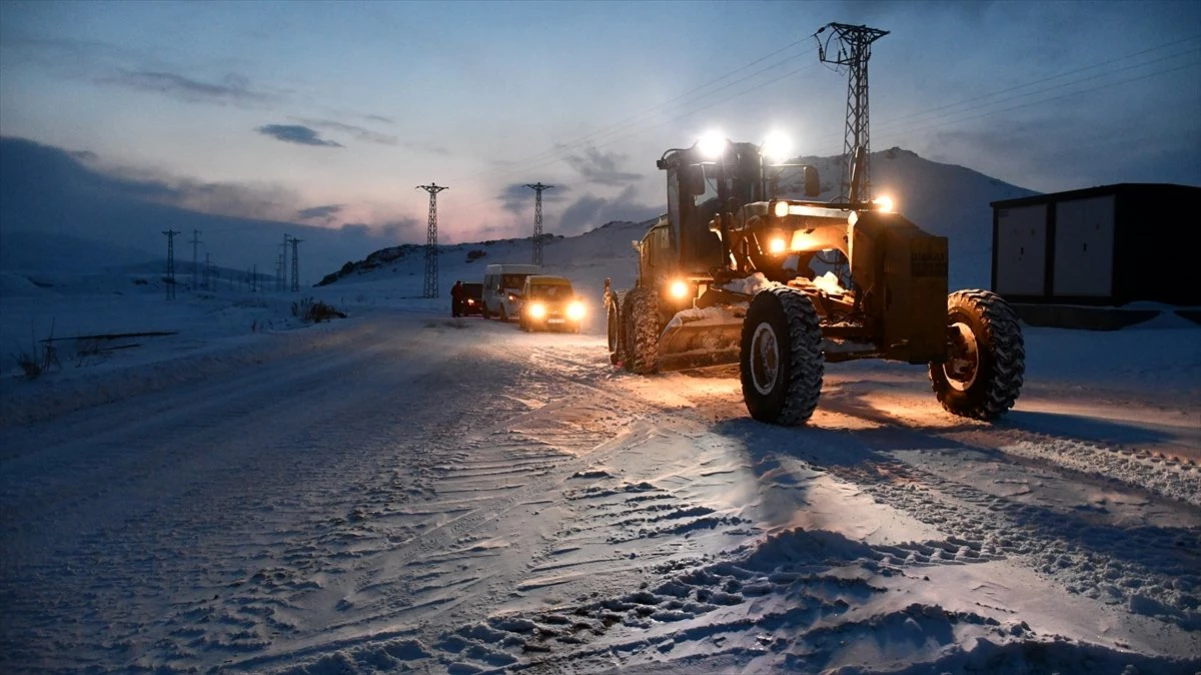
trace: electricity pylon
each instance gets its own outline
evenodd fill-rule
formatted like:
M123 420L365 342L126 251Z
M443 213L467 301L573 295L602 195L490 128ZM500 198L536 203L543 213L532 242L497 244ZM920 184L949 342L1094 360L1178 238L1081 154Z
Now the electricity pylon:
M861 25L857 26L831 22L817 31L814 35L818 42L819 58L822 62L848 67L849 72L844 145L844 162L839 199L855 204L870 201L871 193L869 162L870 151L868 91L868 63L871 53L871 44L890 32ZM836 36L839 41L836 56L828 53L829 41ZM818 36L828 28L833 29L824 41ZM854 158L862 152L857 174Z
M174 237L182 232L170 230L162 231L168 238L168 250L166 276L166 296L169 300L175 298L175 287L176 283L175 274L174 247Z
M437 218L436 201L438 193L449 188L432 183L428 185L420 185L415 188L426 190L429 194L429 211L427 229L427 243L425 255L425 265L424 298L435 298L439 295L437 227Z
M544 185L540 183L534 184L526 184L525 187L536 190L536 197L535 216L533 240L534 247L533 254L533 263L540 266L543 262L543 255L542 251L543 245L542 236L543 232L542 223L542 192L548 189L552 189L554 185Z
M292 245L292 267L291 292L299 292L299 278L298 255L297 246L302 240L293 237L290 241Z

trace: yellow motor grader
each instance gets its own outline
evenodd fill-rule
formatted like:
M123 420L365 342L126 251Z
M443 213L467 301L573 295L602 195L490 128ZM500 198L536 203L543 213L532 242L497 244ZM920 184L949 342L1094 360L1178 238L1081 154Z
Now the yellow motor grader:
M604 296L611 362L639 374L738 364L744 400L753 419L793 426L809 420L819 402L825 363L870 358L926 365L936 398L950 413L983 420L994 419L1015 405L1024 379L1024 347L1020 323L1003 298L987 290L963 290L948 294L948 239L925 232L881 200L860 200L856 176L865 159L862 148L852 156L849 198L828 202L814 200L821 192L816 167L770 163L761 145L718 138L665 152L656 165L666 174L668 210L638 243L638 275L634 288L616 291L606 279ZM800 198L779 198L780 175L789 172L804 188Z

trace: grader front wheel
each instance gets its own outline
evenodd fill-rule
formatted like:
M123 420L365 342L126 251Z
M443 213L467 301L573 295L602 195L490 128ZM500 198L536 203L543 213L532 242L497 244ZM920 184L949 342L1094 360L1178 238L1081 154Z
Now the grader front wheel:
M820 396L824 372L821 331L817 312L810 298L802 292L786 287L776 287L756 293L749 307L742 328L740 355L740 371L743 396L749 412L755 420L782 425L801 425L808 421L814 413Z
M1011 307L998 294L982 290L968 290L951 293L948 298L948 354L944 363L930 363L929 375L935 395L946 411L960 416L987 421L1001 416L1015 404L1023 384L1025 363L1024 343L1019 322Z

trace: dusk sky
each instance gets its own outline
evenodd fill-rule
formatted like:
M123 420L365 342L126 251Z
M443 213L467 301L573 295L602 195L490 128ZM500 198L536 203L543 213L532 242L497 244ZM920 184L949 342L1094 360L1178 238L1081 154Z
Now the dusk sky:
M439 196L440 239L446 243L526 234L533 217L533 191L521 186L539 181L557 186L543 195L547 231L573 234L615 219L643 219L663 210L663 177L653 164L666 148L687 146L706 130L718 128L734 139L758 141L775 129L791 135L797 156L841 153L848 78L819 62L813 33L832 20L891 31L874 45L870 65L872 150L901 146L929 159L962 165L1020 186L1045 192L1118 182L1170 182L1201 185L1201 2L405 2L4 2L0 3L0 134L67 150L98 171L170 185L175 204L214 213L338 227L348 223L391 228L402 241L424 242L427 195L414 186L433 182L451 187Z

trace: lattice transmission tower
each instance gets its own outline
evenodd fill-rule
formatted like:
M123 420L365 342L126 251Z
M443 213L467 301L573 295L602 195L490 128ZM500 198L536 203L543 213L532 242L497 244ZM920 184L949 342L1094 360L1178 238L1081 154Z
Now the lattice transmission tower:
M541 266L543 263L543 243L542 212L542 191L552 189L554 185L544 185L540 183L534 184L526 184L525 187L530 188L536 191L535 217L533 236L533 264Z
M862 203L871 199L870 172L869 168L870 148L868 92L868 63L871 53L871 44L890 32L874 28L837 23L830 23L817 31L814 35L818 42L820 61L846 67L849 71L844 146L843 170L839 198L853 203ZM833 38L838 38L837 50L833 53L828 49ZM857 175L855 157L862 152ZM832 30L823 39L819 36L828 29Z
M425 254L425 265L424 298L434 298L439 296L437 216L437 194L442 191L448 189L448 186L439 186L432 183L428 185L419 186L415 188L426 190L429 194L429 210L427 230L427 242Z
M176 295L175 288L176 284L174 250L174 237L182 232L170 230L162 231L168 238L168 242L167 265L165 281L167 299L174 299Z
M292 246L292 258L291 281L291 292L299 292L299 270L297 246L302 240L293 237L290 239Z

